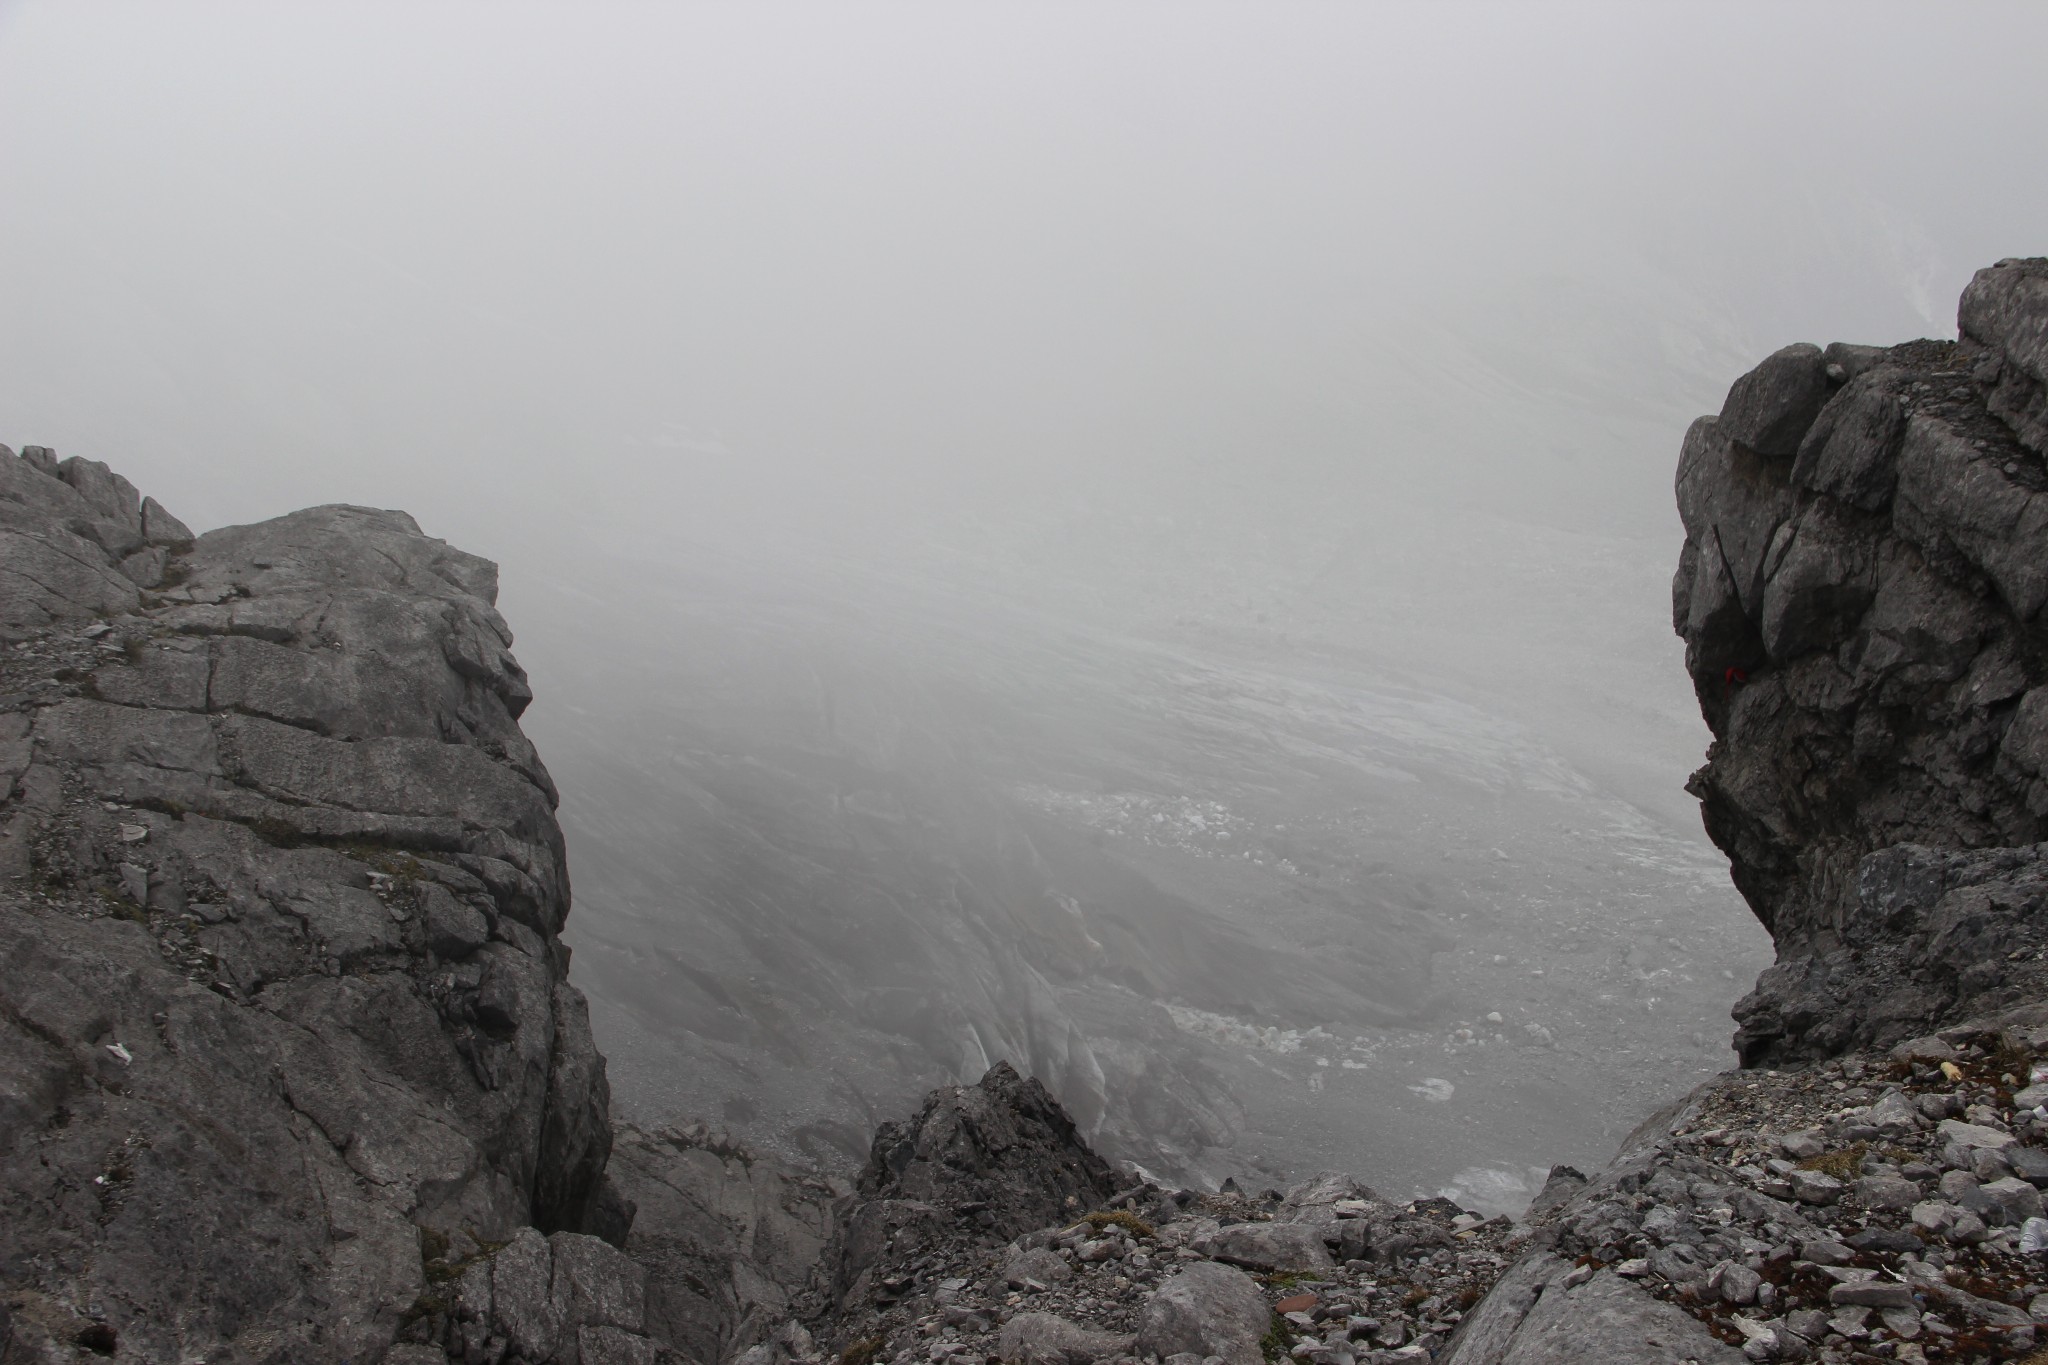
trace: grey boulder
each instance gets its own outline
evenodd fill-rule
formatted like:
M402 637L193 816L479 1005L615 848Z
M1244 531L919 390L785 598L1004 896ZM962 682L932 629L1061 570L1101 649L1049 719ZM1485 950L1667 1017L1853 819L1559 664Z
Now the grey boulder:
M1742 1365L1745 1355L1715 1338L1704 1324L1674 1305L1659 1300L1606 1269L1574 1288L1564 1287L1564 1263L1548 1258L1535 1264L1559 1276L1540 1284L1504 1279L1452 1343L1438 1365L1681 1365Z
M1308 1225L1273 1222L1236 1224L1222 1228L1195 1242L1194 1249L1214 1259L1260 1271L1306 1271L1331 1268L1334 1263L1318 1230Z
M1036 1247L1021 1252L1007 1261L1002 1272L1004 1281L1012 1288L1022 1288L1029 1281L1034 1281L1045 1287L1071 1277L1072 1271L1064 1259L1048 1248Z
M1823 351L1812 344L1800 343L1783 348L1733 383L1720 414L1721 431L1730 439L1760 455L1777 458L1792 457L1832 392Z
M1002 1360L1018 1365L1093 1365L1096 1361L1130 1353L1132 1337L1088 1329L1053 1314L1027 1311L1014 1317L1002 1328L997 1347Z
M1202 1357L1221 1356L1228 1365L1261 1365L1261 1341L1271 1325L1272 1313L1257 1285L1244 1272L1211 1262L1191 1264L1164 1282L1142 1307L1134 1348L1136 1355L1164 1357L1184 1353Z

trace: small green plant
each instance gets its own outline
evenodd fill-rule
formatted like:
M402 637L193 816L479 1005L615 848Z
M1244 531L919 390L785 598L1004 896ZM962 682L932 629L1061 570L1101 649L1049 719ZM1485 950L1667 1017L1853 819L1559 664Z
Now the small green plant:
M262 816L248 822L248 827L260 838L275 847L288 849L297 847L305 840L302 832L285 820L272 816Z
M1853 1179L1860 1173L1862 1161L1868 1150L1868 1143L1858 1142L1839 1150L1825 1153L1803 1160L1799 1164L1800 1169L1821 1173L1839 1180Z
M123 895L100 890L97 895L105 912L111 917L128 921L147 927L151 924L148 909Z
M872 1365L886 1343L882 1336L874 1336L856 1340L848 1345L839 1355L839 1365Z
M1121 1229L1135 1237L1150 1239L1154 1237L1154 1229L1131 1212L1119 1210L1108 1212L1092 1212L1080 1220L1099 1233L1113 1227Z
M1268 1329L1259 1342L1262 1358L1274 1365L1289 1358L1291 1348L1290 1333L1284 1320L1276 1313L1271 1315Z
M1873 1156L1898 1165L1916 1159L1916 1154L1896 1146L1874 1146L1860 1141L1838 1151L1825 1153L1798 1163L1800 1169L1816 1171L1841 1180L1852 1180L1861 1174L1863 1161Z

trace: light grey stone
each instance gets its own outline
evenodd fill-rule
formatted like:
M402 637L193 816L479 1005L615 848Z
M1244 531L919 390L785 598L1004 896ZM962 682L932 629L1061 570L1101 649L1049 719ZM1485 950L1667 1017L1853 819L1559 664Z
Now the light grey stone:
M1304 1271L1331 1268L1334 1264L1319 1232L1306 1225L1272 1222L1239 1223L1221 1228L1198 1243L1195 1249L1218 1260L1262 1271Z
M517 1351L533 1360L545 1360L554 1353L563 1327L552 1291L553 1269L550 1245L534 1228L524 1226L492 1259L492 1321Z
M1229 1365L1261 1365L1260 1343L1270 1322L1270 1310L1257 1285L1244 1272L1211 1262L1191 1264L1170 1277L1144 1302L1133 1349L1137 1354L1164 1356L1179 1353L1221 1357Z
M1910 1209L1920 1200L1921 1192L1918 1185L1901 1177L1880 1175L1860 1178L1853 1184L1852 1195L1854 1201L1864 1208L1882 1210L1897 1210Z
M1970 1148L2003 1149L2016 1141L2012 1133L1948 1118L1937 1125L1937 1137L1940 1142Z
M998 1351L1003 1361L1019 1365L1093 1365L1096 1361L1129 1353L1133 1340L1132 1336L1087 1329L1056 1315L1040 1312L1019 1313L1003 1326L998 1338Z
M1744 1356L1712 1336L1704 1325L1679 1308L1661 1301L1605 1269L1573 1290L1554 1282L1541 1292L1498 1361L1498 1365L1676 1365L1687 1360L1703 1365L1736 1365ZM1495 1365L1489 1360L1456 1356L1456 1365Z
M1839 1200L1843 1189L1842 1182L1822 1172L1801 1169L1797 1169L1787 1177L1792 1187L1794 1197L1801 1203L1820 1206L1832 1204Z
M645 1270L625 1253L593 1236L558 1231L547 1238L552 1255L551 1299L557 1319L566 1332L586 1325L612 1327L638 1334L645 1322Z
M1002 1272L1005 1282L1012 1288L1021 1288L1027 1280L1047 1286L1070 1278L1073 1272L1065 1260L1048 1248L1038 1247L1020 1253L1007 1261Z
M1982 1185L1981 1192L1995 1218L1987 1220L2008 1226L2019 1226L2029 1219L2041 1217L2043 1211L2041 1194L2032 1184L2015 1176L2007 1176Z

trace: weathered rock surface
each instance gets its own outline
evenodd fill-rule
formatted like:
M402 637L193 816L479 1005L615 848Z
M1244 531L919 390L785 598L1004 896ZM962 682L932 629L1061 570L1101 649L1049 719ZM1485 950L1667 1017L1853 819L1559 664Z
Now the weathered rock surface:
M618 1365L658 1361L669 1354L647 1334L647 1271L628 1255L598 1238L562 1231L545 1238L529 1226L518 1230L509 1243L468 1263L456 1284L446 1344L425 1347L457 1361L514 1360L581 1365Z
M1702 1365L1734 1365L1743 1354L1716 1339L1704 1325L1675 1307L1640 1293L1610 1270L1601 1270L1581 1285L1568 1286L1563 1275L1548 1282L1524 1316L1508 1350L1497 1358L1501 1365L1638 1365L1651 1360L1690 1360ZM1485 1359L1475 1351L1456 1350L1445 1357L1455 1365L1480 1365Z
M1774 937L1779 959L1737 1009L1739 1052L1752 1065L1882 1045L2040 996L2048 982L2039 909L2048 875L2048 664L2041 611L2048 598L2048 429L2041 398L2048 332L2048 261L2009 261L1979 272L1962 299L1960 343L1919 341L1886 349L1789 347L1735 383L1721 415L1699 421L1685 439L1676 483L1687 539L1674 587L1674 620L1714 743L1690 785L1744 895Z
M970 1203L975 1222L997 1237L1012 1237L1056 1219L1063 1212L1094 1207L1114 1193L1116 1178L1109 1165L1082 1140L1071 1117L1036 1078L1025 1079L1006 1063L998 1063L974 1086L944 1088L931 1094L918 1117L908 1123L884 1123L877 1131L869 1163L860 1176L858 1191L863 1200L913 1200L957 1210Z
M803 1296L850 1193L842 1185L792 1171L700 1125L647 1131L623 1123L616 1126L607 1178L636 1210L624 1247L645 1270L648 1332L693 1360L712 1365L761 1340L808 1303Z
M2048 1111L2021 1103L2048 1072L2048 1008L2038 1005L1878 1053L1857 1053L1795 1070L1727 1073L1673 1105L1636 1133L1613 1165L1531 1230L1531 1248L1466 1319L1445 1358L1456 1365L1563 1359L1562 1345L1657 1335L1668 1348L1618 1360L1709 1360L1716 1340L1754 1360L2011 1360L2035 1351L2041 1258L2031 1237L2048 1173ZM1800 1191L1810 1176L1828 1182L1829 1198L1808 1200Z
M1316 1228L1287 1223L1245 1223L1222 1228L1197 1240L1192 1247L1201 1253L1227 1263L1265 1272L1307 1271L1330 1268L1334 1264Z
M1001 1328L998 1351L1003 1360L1021 1365L1092 1365L1096 1361L1125 1355L1131 1347L1131 1336L1088 1329L1052 1314L1026 1311L1013 1317Z
M402 1332L456 1344L447 1283L490 1245L624 1219L601 1179L611 1142L604 1074L557 935L570 900L551 782L516 722L530 695L495 607L495 566L427 537L402 513L332 506L197 537L105 466L33 449L0 452L0 1259L14 1359L68 1358L77 1347L130 1361L377 1360ZM556 1331L629 1328L576 1260L604 1244L580 1238L553 1252L549 1283L567 1285Z
M1154 1292L1141 1313L1134 1349L1139 1354L1164 1358L1184 1352L1201 1358L1220 1357L1229 1365L1261 1365L1260 1343L1270 1326L1271 1310L1258 1286L1247 1274L1212 1262L1196 1262L1170 1277Z

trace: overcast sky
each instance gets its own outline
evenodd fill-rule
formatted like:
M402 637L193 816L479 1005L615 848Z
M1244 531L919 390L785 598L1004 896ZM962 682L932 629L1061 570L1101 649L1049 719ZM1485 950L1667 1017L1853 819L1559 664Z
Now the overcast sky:
M879 546L960 516L1059 515L1064 506L1195 508L1287 540L1293 519L1367 508L1427 528L1412 575L1484 558L1502 524L1644 546L1618 649L1675 650L1656 620L1678 537L1669 484L1681 430L1746 366L1786 341L1950 335L1956 294L1976 266L2048 249L2048 177L2039 172L2048 6L1876 5L883 4L106 4L0 3L0 439L105 459L201 528L333 500L408 507L431 530L505 563L508 584L564 573L563 536L813 538Z

